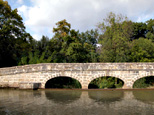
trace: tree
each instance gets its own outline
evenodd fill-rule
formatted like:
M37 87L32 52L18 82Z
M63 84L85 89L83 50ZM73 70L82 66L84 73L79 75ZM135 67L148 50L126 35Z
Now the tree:
M54 38L59 38L67 36L69 34L71 26L70 22L69 24L65 19L63 20L62 20L56 23L57 27L58 28L53 28L53 31L55 34Z
M47 36L42 36L41 40L39 41L38 42L38 50L41 52L43 52L48 48L50 40L49 39Z
M20 59L22 55L25 55L31 50L30 43L32 39L32 38L29 34L25 32L25 27L22 21L22 19L20 15L18 15L17 10L17 9L12 10L10 6L7 1L0 0L0 67L9 66L17 65L17 64Z
M114 13L110 13L106 19L105 18L102 24L101 22L98 26L99 30L102 32L99 38L99 43L101 44L100 59L101 62L127 62L129 59L129 42L132 35L132 22L127 19L127 17L123 17L122 15L115 15Z
M52 62L56 62L91 62L96 62L97 60L97 54L95 53L96 49L97 40L98 32L95 30L88 31L84 33L82 32L80 35L79 31L77 31L73 29L71 29L71 25L65 20L63 20L56 23L57 27L52 29L55 34L54 36L51 40L51 46L49 46L53 48L50 48L51 50L54 49L52 54L53 54L55 61ZM52 45L53 43L54 45L54 46Z
M134 40L131 45L132 45L130 51L131 51L130 56L130 62L153 62L154 60L154 50L153 46L154 48L154 42L153 44L152 40L143 38L139 38L139 39Z
M97 50L98 38L99 34L98 36L98 30L91 30L89 31L83 32L80 34L81 40L82 43L85 50L86 58L85 57L85 62L97 62L98 60L98 54Z
M146 21L147 27L147 31L146 38L151 39L154 43L154 19L149 19L151 20Z
M53 62L67 62L66 49L67 49L69 45L69 41L71 41L70 32L71 25L64 19L65 20L62 20L56 23L57 27L55 28L53 28L53 32L55 33L54 37L51 39L50 44L51 44L50 49L51 49L53 53L52 54L54 58L52 59L54 59ZM53 43L54 45L54 46L52 45Z
M131 40L133 40L141 38L141 37L144 38L146 37L147 30L147 26L146 23L140 22L133 22L133 34L131 38Z
M28 55L24 56L22 56L21 61L17 64L21 65L30 64L45 63L49 63L52 62L52 53L49 48L50 44L50 41L48 37L42 36L41 40L37 41L36 40L32 40L31 45L32 50L28 52Z
M150 32L154 34L154 19L149 19L151 20L146 21L147 27L147 31Z

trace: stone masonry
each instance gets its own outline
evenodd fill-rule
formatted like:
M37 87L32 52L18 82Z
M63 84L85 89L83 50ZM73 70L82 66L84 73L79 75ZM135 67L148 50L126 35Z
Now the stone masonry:
M45 85L47 81L53 78L58 77L69 77L73 78L77 80L81 83L82 89L88 89L88 86L91 81L95 79L100 77L107 76L115 77L121 79L124 83L123 89L130 89L132 88L135 81L141 78L149 76L154 76L154 63L42 63L44 64L39 64L20 66L10 67L4 68L0 68L0 87L14 87L18 88L21 86L25 88L26 85L28 89L31 86L39 84L39 88L45 88ZM26 84L25 85L25 86L22 85Z

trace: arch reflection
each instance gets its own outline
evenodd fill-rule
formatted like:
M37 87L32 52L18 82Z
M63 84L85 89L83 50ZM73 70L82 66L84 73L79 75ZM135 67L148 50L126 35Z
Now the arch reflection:
M90 91L88 92L89 98L90 98L96 101L97 102L108 103L123 100L121 99L125 96L124 95L123 91L120 91L113 90L109 91Z
M82 91L78 91L77 89L77 91L73 90L74 91L68 90L48 90L46 91L45 92L46 98L51 101L54 101L56 103L61 103L65 104L72 103L74 101L78 100L80 98Z
M135 98L136 99L145 103L154 103L154 90L137 90L133 91L133 94Z

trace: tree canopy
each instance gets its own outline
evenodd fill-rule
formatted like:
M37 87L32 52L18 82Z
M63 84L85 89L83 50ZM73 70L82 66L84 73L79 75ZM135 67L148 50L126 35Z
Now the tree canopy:
M101 33L99 36L99 42L101 45L100 56L99 58L100 62L145 62L149 61L153 62L153 53L152 55L153 46L152 48L153 43L154 27L153 29L154 24L154 20L151 19L145 22L146 23L134 22L130 21L127 17L123 17L122 15L115 15L114 13L110 13L106 19L101 23L98 26L101 32ZM138 56L141 58L136 59L135 60L135 56L137 58ZM144 52L144 54L141 55L141 52Z
M6 1L0 0L0 14L1 12L0 19L0 63L1 63L0 67L4 67L9 66L30 64L43 63L71 63L102 62L153 62L154 58L153 54L154 50L153 46L154 44L154 20L152 19L145 22L133 22L126 17L112 13L112 12L108 14L107 18L103 19L103 21L99 23L96 29L88 30L85 32L80 32L77 30L71 29L71 24L64 19L60 21L55 24L56 25L53 29L54 36L51 39L46 36L42 36L41 40L37 41L31 37L31 35L26 32L24 24L23 24L21 16L17 14L17 9L12 10L8 3Z
M26 31L25 33L25 27L22 21L22 17L17 13L17 9L12 10L10 6L7 1L0 0L0 67L9 66L17 65L18 63L18 62L22 56L22 55L26 55L26 52L29 51L30 51L30 42L32 38Z

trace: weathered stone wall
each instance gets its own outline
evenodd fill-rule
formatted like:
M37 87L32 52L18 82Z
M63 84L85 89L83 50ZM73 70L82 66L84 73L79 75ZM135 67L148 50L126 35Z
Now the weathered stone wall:
M154 63L50 63L44 64L46 63L42 64L38 64L21 66L4 68L0 68L0 87L19 87L21 82L22 83L41 83L41 88L44 88L47 81L55 77L64 76L70 77L75 79L79 81L81 84L83 89L87 89L90 82L94 79L105 76L109 76L116 77L124 81L124 87L122 88L132 88L133 85L136 80L147 76L154 76Z

